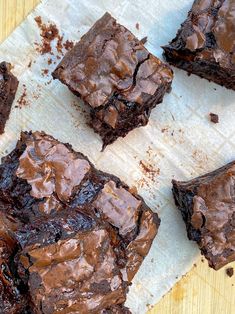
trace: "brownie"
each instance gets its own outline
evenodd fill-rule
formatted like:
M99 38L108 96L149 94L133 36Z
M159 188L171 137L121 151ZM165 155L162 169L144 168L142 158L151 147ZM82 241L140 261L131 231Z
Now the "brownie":
M187 182L181 182L173 180L173 193L176 204L181 212L185 222L189 239L197 242L202 253L208 259L209 266L217 270L229 263L235 260L235 161L219 169L207 174Z
M63 83L68 86L71 91L83 99L84 102L90 106L90 118L89 125L102 137L103 143L103 148L107 145L113 143L117 138L126 136L128 132L138 127L147 125L151 111L157 104L162 102L165 93L170 90L173 74L171 69L148 51L140 41L127 29L118 23L110 14L106 13L102 18L97 21L94 25L81 39L72 50L67 53L52 75Z
M16 77L10 72L11 68L10 64L5 62L1 62L3 63L0 63L0 135L4 133L5 124L9 117L12 105L12 104L14 100L18 85L18 81Z
M158 215L152 212L141 197L130 192L129 188L115 176L97 170L83 154L74 151L69 144L64 144L42 132L28 133L24 131L15 149L5 158L0 166L0 218L10 221L7 228L2 229L4 242L0 244L7 253L1 257L7 270L9 282L2 278L0 273L0 298L5 298L0 312L5 314L32 313L50 314L55 313L127 313L131 313L124 305L129 286L150 248L160 223ZM1 289L7 289L7 293L2 293Z
M181 26L175 38L167 46L163 47L166 60L171 64L182 69L206 79L231 89L235 90L235 0L195 0L186 20Z

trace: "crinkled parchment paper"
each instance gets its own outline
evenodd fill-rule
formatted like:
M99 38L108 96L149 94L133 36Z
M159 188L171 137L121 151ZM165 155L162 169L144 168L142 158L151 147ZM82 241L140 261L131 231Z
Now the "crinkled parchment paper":
M117 175L131 186L135 186L151 208L159 214L162 221L158 235L154 242L151 250L134 280L128 296L127 304L134 313L142 314L146 312L149 304L155 304L175 283L181 276L189 270L199 253L194 243L187 240L185 228L180 215L174 205L171 193L171 178L186 179L205 173L230 161L235 157L235 96L233 92L194 76L188 77L186 73L176 69L172 92L164 98L164 102L153 110L148 126L133 131L125 138L119 140L101 153L101 140L86 124L87 111L80 100L58 81L51 81L50 73L56 67L62 54L53 47L54 55L47 54L42 55L35 49L41 41L40 31L34 20L35 16L41 16L43 23L55 23L64 39L77 41L105 11L108 11L135 34L139 39L148 36L147 48L162 59L160 46L165 44L174 37L180 23L184 20L192 2L188 0L112 0L55 0L44 0L0 47L0 60L6 60L15 65L13 71L21 81L19 87L5 134L0 137L0 156L3 156L12 150L22 130L43 130L62 141L71 143L75 150L85 153L98 168ZM210 112L217 113L221 119L219 124L212 124L208 118ZM26 94L22 108L15 108L24 91L23 83L26 87ZM49 57L54 61L48 66ZM139 22L139 30L135 26ZM51 44L56 45L56 41Z

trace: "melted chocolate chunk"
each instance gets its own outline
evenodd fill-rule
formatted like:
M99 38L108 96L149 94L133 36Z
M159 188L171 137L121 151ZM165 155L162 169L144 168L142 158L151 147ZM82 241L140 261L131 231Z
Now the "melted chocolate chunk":
M0 63L0 135L5 132L4 131L5 125L9 117L12 105L12 104L14 100L18 85L18 81L16 77L10 72L11 68L10 64L5 62L1 62L3 63Z
M187 19L182 25L176 36L169 45L163 47L165 52L164 54L167 61L174 65L191 73L193 73L228 88L235 90L235 0L195 0L193 6L188 15Z
M137 127L142 126L147 124L151 109L161 102L166 91L169 91L173 77L172 70L166 65L147 51L142 42L137 39L131 32L117 22L110 14L106 13L81 39L70 52L69 51L53 73L53 77L58 79L69 87L74 93L82 98L91 108L91 125L97 133L101 135L105 146L112 143L120 136L124 137L128 132Z
M70 145L61 143L45 133L36 132L34 133L23 133L14 151L4 158L0 170L0 249L1 253L0 264L0 312L4 314L33 313L53 314L59 312L68 313L131 313L124 306L129 285L150 248L160 223L158 216L152 212L138 195L131 194L128 187L114 176L96 170L85 156L72 150Z
M235 260L235 162L233 162L215 171L190 181L186 182L173 181L173 192L176 204L179 208L181 212L186 225L189 239L197 242L203 255L208 259L210 266L216 270Z

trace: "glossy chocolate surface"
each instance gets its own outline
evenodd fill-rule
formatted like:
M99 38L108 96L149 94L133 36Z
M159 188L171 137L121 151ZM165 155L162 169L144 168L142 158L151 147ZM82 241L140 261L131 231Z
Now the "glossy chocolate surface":
M3 159L3 163L0 167L0 212L2 219L8 221L8 232L3 226L0 232L4 233L4 242L0 242L5 260L3 261L8 268L14 263L13 281L8 285L13 289L18 289L18 301L11 301L11 295L6 295L6 300L1 313L18 313L19 308L28 313L41 313L45 314L60 313L129 313L127 308L123 307L131 281L138 270L144 258L148 253L159 226L160 221L157 215L152 212L138 195L131 194L128 187L117 178L111 175L96 170L85 156L72 150L68 144L64 144L41 132L23 133L21 139L12 153ZM10 312L8 312L9 304L13 304Z
M70 52L68 52L53 74L54 77L59 79L71 89L74 93L78 95L90 106L93 119L91 125L102 137L106 144L115 140L119 131L121 136L126 135L131 129L128 115L132 115L132 119L139 119L139 126L146 124L144 117L147 119L151 109L158 103L162 101L164 93L169 89L173 76L171 69L157 58L150 54L141 42L128 30L117 22L110 14L106 13L81 39ZM109 130L109 134L104 134L105 127Z
M190 239L197 241L202 252L208 260L211 267L218 269L230 262L235 261L235 161L213 172L193 180L186 182L173 181L173 191L177 205L181 211L186 224Z
M235 0L196 0L189 14L187 19L183 24L176 37L169 45L164 47L166 59L171 63L190 72L198 75L235 90Z

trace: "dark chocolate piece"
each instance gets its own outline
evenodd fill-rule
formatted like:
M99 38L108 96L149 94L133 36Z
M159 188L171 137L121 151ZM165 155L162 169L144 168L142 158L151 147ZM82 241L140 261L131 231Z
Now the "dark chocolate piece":
M202 253L208 260L209 266L217 270L229 263L235 260L235 162L232 162L227 165L210 173L187 182L181 182L173 180L173 192L176 204L181 212L185 222L189 239L197 242Z
M215 123L215 124L219 123L219 116L217 114L211 113L210 114L210 118L211 122Z
M227 276L231 278L234 274L234 269L231 267L230 267L226 269L226 272Z
M5 62L1 62L3 63L0 63L0 135L4 133L5 124L9 117L12 105L12 104L14 100L18 85L18 81L16 77L10 72L11 68L10 64Z
M2 303L1 313L7 314L30 313L38 313L49 314L60 312L67 313L131 313L124 306L129 285L149 250L156 234L160 223L158 216L151 211L140 197L131 193L128 187L116 177L96 170L85 156L72 150L70 145L61 143L45 133L23 133L14 151L5 158L0 166L0 213L4 219L10 219L12 227L8 227L12 239L7 247L10 251L4 262L12 278L9 284L9 288L3 283L3 288L7 287L8 294L1 294L1 271L0 275L0 301L2 296L7 300ZM17 290L17 301L11 296L11 289ZM15 272L11 272L12 264Z
M182 25L176 36L169 45L163 47L166 60L171 64L182 69L223 86L227 88L235 90L235 0L195 0L186 20Z
M82 98L90 107L91 118L90 125L103 139L104 147L109 144L113 143L118 137L124 137L128 132L137 127L143 126L147 124L151 111L157 104L162 102L164 94L169 91L173 77L173 73L171 69L157 58L147 51L142 42L137 39L131 32L117 22L110 14L106 13L81 39L72 50L67 53L54 72L53 77L58 79L63 83L68 86L71 91Z

